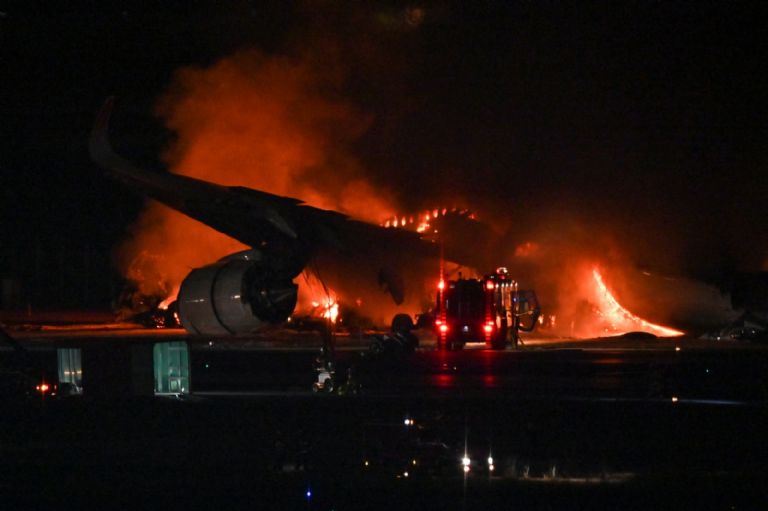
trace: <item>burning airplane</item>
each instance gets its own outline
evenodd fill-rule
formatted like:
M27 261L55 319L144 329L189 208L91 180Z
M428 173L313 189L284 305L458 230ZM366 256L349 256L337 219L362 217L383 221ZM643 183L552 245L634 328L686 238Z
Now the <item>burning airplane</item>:
M505 263L529 281L524 284L538 289L552 272L580 282L577 287L560 285L562 280L541 292L545 313L541 325L555 335L576 337L618 334L639 329L660 335L678 335L679 331L658 325L634 315L616 299L593 260L588 267L545 269L535 261L541 258L541 244L531 241L516 245L499 229L477 219L477 215L465 208L437 207L415 213L388 215L377 225L353 219L342 213L311 206L304 201L240 186L225 186L185 175L149 172L138 168L112 151L107 135L111 102L105 103L92 134L90 149L93 160L106 169L109 176L200 223L185 224L189 229L173 229L175 251L163 255L175 269L174 278L167 280L143 271L146 265L128 265L133 280L152 280L163 306L178 298L178 314L183 326L192 333L216 335L247 334L269 324L282 323L297 310L310 311L320 317L335 318L343 306L379 325L387 325L397 313L417 314L432 306L441 255L447 262L445 268L455 276L460 270L469 277L475 269L489 269ZM226 235L214 242L193 233L201 229ZM214 263L209 260L212 254L230 253ZM562 292L569 294L557 302L552 297ZM172 264L175 257L183 257L184 264Z
M400 230L390 230L352 219L340 213L310 206L299 200L237 186L223 186L184 176L167 173L153 173L136 167L113 152L106 135L113 101L107 100L93 130L89 148L93 160L106 169L109 176L166 205L252 248L235 253L216 262L191 271L181 284L178 294L179 317L183 326L192 333L218 335L250 333L267 324L284 322L294 310L298 297L298 285L293 281L306 270L319 278L323 285L345 296L354 296L359 304L378 303L384 292L392 298L393 309L418 310L420 292L413 292L411 283L422 281L413 275L423 275L436 266L439 253L437 245L421 238L418 234Z

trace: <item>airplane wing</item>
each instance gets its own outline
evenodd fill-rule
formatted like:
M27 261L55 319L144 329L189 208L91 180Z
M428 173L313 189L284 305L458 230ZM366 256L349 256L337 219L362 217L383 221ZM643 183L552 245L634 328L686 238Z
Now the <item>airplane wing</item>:
M299 199L280 196L244 187L226 186L167 172L153 172L141 169L114 153L108 139L108 126L114 98L108 98L101 109L91 135L89 146L91 159L106 170L107 175L148 196L250 246L259 246L264 243L283 244L297 241L312 245L332 245L339 249L359 249L360 239L367 245L375 241L370 236L378 236L387 244L398 242L424 248L431 244L423 242L416 233L383 229L375 225L349 219L346 215L309 206Z
M109 176L152 198L244 243L252 246L264 241L278 241L296 239L298 235L291 221L283 214L302 203L298 200L235 187L227 187L176 174L151 172L138 168L113 152L108 139L108 125L114 100L110 97L104 104L99 114L91 135L89 146L91 158L108 172Z
M352 287L364 287L370 284L380 294L383 289L399 304L405 299L400 268L415 267L411 262L415 259L434 259L440 254L436 244L422 239L418 233L395 229L388 229L352 219L340 213L312 207L295 198L285 197L243 187L221 185L167 172L152 172L138 167L114 153L108 139L108 128L113 102L111 97L103 105L91 134L89 149L93 161L105 169L108 176L208 226L258 250L258 264L262 266L257 276L244 266L238 275L244 279L241 287L254 286L248 306L252 309L259 308L272 321L291 313L293 306L279 308L283 313L274 314L277 304L264 302L258 307L256 303L276 289L283 289L280 300L292 302L284 297L292 290L286 278L292 279L308 266L332 280L353 282ZM187 292L198 279L197 288L224 296L224 292L212 289L219 277L219 269L187 278ZM236 263L229 259L218 266L252 264L255 258L251 253ZM221 322L220 313L213 305L207 312L215 316L210 321ZM188 303L212 302L215 297L202 298L198 297ZM183 283L179 300L181 305L185 287ZM239 297L241 293L235 290L230 295ZM272 280L279 274L279 285Z

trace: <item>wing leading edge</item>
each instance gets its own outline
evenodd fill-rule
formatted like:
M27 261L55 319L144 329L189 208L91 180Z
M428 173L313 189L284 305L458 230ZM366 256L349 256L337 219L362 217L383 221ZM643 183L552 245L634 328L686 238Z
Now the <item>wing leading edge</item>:
M228 187L185 176L170 173L151 172L137 167L114 152L108 138L108 129L114 98L108 98L101 108L90 137L89 150L92 160L105 169L108 176L150 197L246 244L256 246L263 242L293 240L298 237L295 227L285 213L289 213L300 201L253 190L246 194L239 192L238 187Z
M298 199L275 195L258 190L236 186L225 186L169 172L152 172L137 167L114 152L108 138L109 121L114 99L110 97L103 104L91 133L89 149L92 160L106 170L108 176L150 197L250 246L259 246L264 243L288 243L300 240L309 245L328 245L342 251L356 251L368 247L378 251L377 245L394 246L420 254L425 252L434 255L434 244L425 241L416 233L384 228L351 219L340 213L308 206Z

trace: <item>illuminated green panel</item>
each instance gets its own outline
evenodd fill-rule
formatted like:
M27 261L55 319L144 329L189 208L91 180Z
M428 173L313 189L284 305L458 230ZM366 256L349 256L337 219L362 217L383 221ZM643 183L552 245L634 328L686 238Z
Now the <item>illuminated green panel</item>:
M81 349L77 348L59 348L57 351L58 379L59 383L71 383L78 387L82 386L82 360Z
M154 368L155 394L182 394L190 392L190 381L189 350L186 342L163 342L155 344L153 353L154 363Z

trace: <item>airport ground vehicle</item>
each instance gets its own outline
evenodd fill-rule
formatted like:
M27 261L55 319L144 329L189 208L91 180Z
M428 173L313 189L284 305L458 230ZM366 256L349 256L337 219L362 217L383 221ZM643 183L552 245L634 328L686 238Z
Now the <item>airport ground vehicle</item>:
M467 341L484 341L488 348L500 350L505 348L510 341L516 348L519 342L519 331L530 332L534 330L540 313L539 305L534 290L519 290L517 282L511 279L505 268L498 268L495 272L480 279L465 279L460 276L457 280L445 281L441 279L439 283L434 317L435 331L440 349L456 350L461 349Z
M317 374L316 380L313 384L313 392L320 392L333 393L335 386L334 384L335 370L331 348L327 348L323 346L320 351L319 355L315 361L315 367Z

